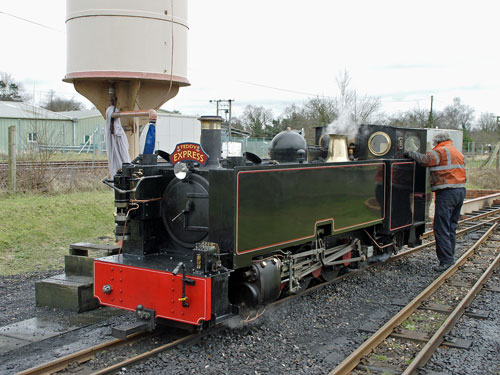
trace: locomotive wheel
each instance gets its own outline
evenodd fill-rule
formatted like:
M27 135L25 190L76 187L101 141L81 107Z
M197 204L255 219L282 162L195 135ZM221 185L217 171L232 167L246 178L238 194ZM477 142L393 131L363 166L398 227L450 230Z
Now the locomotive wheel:
M309 277L311 276L307 276L303 278L298 282L300 287L299 289L293 292L290 292L290 290L286 290L281 294L286 295L297 295L303 293L310 285L314 279L315 278Z
M337 266L323 266L321 270L321 275L320 273L319 279L324 282L329 282L336 278L338 276L341 267Z
M308 276L306 276L299 281L300 289L298 292L299 293L301 293L307 289L310 285L313 279L312 277Z

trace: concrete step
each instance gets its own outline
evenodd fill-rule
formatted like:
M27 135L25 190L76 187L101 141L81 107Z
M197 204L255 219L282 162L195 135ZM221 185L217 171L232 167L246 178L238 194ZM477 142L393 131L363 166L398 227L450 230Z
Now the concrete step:
M70 245L70 254L72 255L89 256L89 251L94 256L98 255L101 256L106 256L116 254L120 248L115 244L96 244L85 242L79 242Z
M84 242L70 244L69 255L65 255L65 273L69 276L93 276L93 259L107 256L115 254L118 252L119 248L116 244L95 244Z
M68 310L76 312L82 312L94 309L98 307L99 303L97 299L93 297L93 280L91 276L80 276L60 274L38 282L35 285L35 294L37 306L46 306Z

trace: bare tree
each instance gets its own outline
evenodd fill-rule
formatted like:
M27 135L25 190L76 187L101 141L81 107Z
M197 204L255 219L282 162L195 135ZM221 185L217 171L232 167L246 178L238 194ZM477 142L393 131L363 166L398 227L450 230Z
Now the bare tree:
M231 127L236 129L245 130L244 127L244 126L240 118L236 117L232 117L231 122Z
M256 137L271 136L273 125L273 115L272 110L265 108L261 106L257 106L247 105L244 110L241 121L246 131L251 132L252 136Z
M336 108L339 113L347 111L351 113L352 120L359 123L365 122L369 122L381 106L380 98L366 95L359 96L356 91L349 88L351 78L348 70L345 70L337 74L336 80L340 95L335 101Z
M62 169L52 170L49 163L54 157L56 148L62 145L61 131L61 127L45 119L43 113L36 107L25 104L24 112L29 113L29 126L23 129L21 133L22 145L23 152L18 159L28 163L27 169L19 178L19 184L25 191L48 191L51 184L57 176L61 173Z
M439 122L439 127L450 129L460 129L465 131L469 131L472 129L474 118L474 109L468 105L462 104L460 98L457 97L453 99L453 104L445 107L441 113L437 118Z
M70 99L66 99L56 96L54 90L50 90L47 94L46 100L42 107L49 110L54 112L71 111L79 110L83 109L83 104L77 101L73 97Z
M281 131L288 128L299 130L304 129L305 133L305 137L309 144L314 142L314 126L317 126L309 117L304 107L294 104L286 107L279 119L279 126Z
M359 97L355 91L349 88L351 78L348 71L345 70L338 73L336 80L339 91L339 96L335 98L318 96L308 99L302 106L292 105L286 108L280 117L279 123L282 128L290 127L296 129L304 129L306 138L309 143L313 142L315 138L315 134L314 127L321 126L326 126L338 119L341 113L345 116L347 111L347 115L352 121L357 120L357 122L368 122L375 118L379 122L383 121L377 116L381 105L379 98L368 96Z
M353 110L356 97L355 91L349 89L349 85L351 81L351 78L348 70L344 70L344 71L337 74L336 80L340 95L338 99L336 99L337 110L341 111L347 109Z
M397 113L388 117L388 124L391 126L403 127L418 128L424 128L428 126L428 110L418 107L412 109L402 112Z
M355 121L362 123L370 122L380 108L381 107L381 103L379 98L366 95L360 98L356 97L355 116Z
M309 99L304 105L306 117L316 126L324 126L329 124L335 120L338 116L338 112L336 104L334 100L327 97L318 97L320 96Z
M481 114L477 120L477 125L480 130L486 132L490 132L492 133L498 131L499 127L497 123L496 116L492 113L481 113Z

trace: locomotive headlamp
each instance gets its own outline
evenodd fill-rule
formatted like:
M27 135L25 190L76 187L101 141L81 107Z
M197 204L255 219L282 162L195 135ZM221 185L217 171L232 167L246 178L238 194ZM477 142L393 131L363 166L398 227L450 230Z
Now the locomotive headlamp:
M187 164L181 162L174 164L174 173L177 178L181 180L185 179L188 174L189 170Z

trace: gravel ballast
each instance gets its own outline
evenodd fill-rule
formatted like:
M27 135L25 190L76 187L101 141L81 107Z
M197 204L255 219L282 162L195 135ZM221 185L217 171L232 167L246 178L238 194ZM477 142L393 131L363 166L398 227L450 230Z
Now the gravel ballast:
M50 270L52 271L39 272L10 276L0 276L0 326L11 324L33 317L42 312L46 308L37 308L35 305L35 284L36 282L50 277L54 275L62 273L62 270Z
M362 343L370 335L359 329L367 323L372 323L379 327L401 308L392 302L410 301L438 276L431 268L435 263L435 251L431 248L420 253L364 271L341 281L273 308L268 308L262 317L249 324L226 324L222 330L204 337L197 343L178 347L160 354L133 366L122 369L123 374L280 374L326 374ZM454 337L473 339L473 346L470 350L439 349L427 366L426 370L450 374L498 374L500 369L499 351L500 345L500 293L483 291L471 307L491 312L486 320L478 320L464 317L449 336ZM33 279L40 276L29 276L23 287L32 290L23 292L24 300L18 293L19 286L8 278L1 278L0 322L4 325L42 313L47 309L34 307ZM39 361L64 347L72 347L70 341L78 339L81 334L73 333L46 340L33 346L32 354L45 352ZM109 339L110 326L131 318L127 317L116 317L104 323L80 330L87 336L88 343ZM12 364L23 362L31 352L27 351L7 353L10 365L15 370L22 369ZM92 361L95 366L110 361L111 353ZM489 284L499 286L498 274ZM12 311L11 303L20 305L18 312ZM0 364L0 373L7 369ZM6 356L0 356L0 363ZM465 245L463 240L457 245Z

